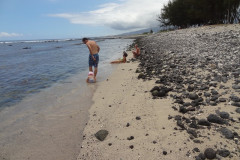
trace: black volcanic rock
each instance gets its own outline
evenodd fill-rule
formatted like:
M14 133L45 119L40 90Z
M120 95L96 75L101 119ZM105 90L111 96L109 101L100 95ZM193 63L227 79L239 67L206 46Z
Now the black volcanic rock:
M230 151L226 149L221 149L223 150L218 150L217 153L219 155L222 157L228 157L230 155Z
M108 134L108 131L106 130L99 130L95 135L96 138L101 141L104 141Z
M198 121L198 125L209 126L211 125L209 121L205 119L201 119Z
M240 108L237 108L236 111L238 113L240 113Z
M206 158L204 154L202 153L200 153L196 158L196 160L205 160Z
M190 110L187 110L187 108L183 106L180 106L179 108L179 112L183 113L183 114L188 112Z
M221 118L225 119L229 119L229 115L230 117L229 113L225 112L220 112L219 114Z
M147 77L142 73L141 73L138 75L138 79L145 79Z
M210 97L212 95L210 93L206 92L204 92L204 96L206 97Z
M195 130L191 129L189 129L188 128L187 133L195 137L196 138L197 138L197 134Z
M152 96L158 96L158 92L159 91L156 90L152 91Z
M214 159L216 156L216 151L215 151L211 148L207 148L204 152L205 157L209 159Z
M240 103L238 102L233 102L231 105L233 106L240 107Z
M198 99L199 97L196 93L192 93L190 94L189 95L189 99L194 100Z
M219 102L226 102L228 100L225 98L219 98Z
M240 98L234 95L233 95L229 97L231 98L230 99L234 102L240 102Z
M207 118L208 121L212 123L222 124L226 124L226 121L224 120L220 117L215 114L210 114Z
M158 86L154 86L151 90L150 92L157 91L159 91L160 90Z
M233 139L234 137L234 136L233 132L226 128L221 128L219 129L220 133L223 133L221 134L225 136L225 138L229 139Z

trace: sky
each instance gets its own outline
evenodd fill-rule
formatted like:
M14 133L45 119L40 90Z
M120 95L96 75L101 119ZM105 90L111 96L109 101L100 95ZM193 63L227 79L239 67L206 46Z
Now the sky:
M168 0L0 0L0 40L19 40L42 39L62 39L75 38L90 37L114 35L158 26L157 15L159 15L164 4L168 3Z

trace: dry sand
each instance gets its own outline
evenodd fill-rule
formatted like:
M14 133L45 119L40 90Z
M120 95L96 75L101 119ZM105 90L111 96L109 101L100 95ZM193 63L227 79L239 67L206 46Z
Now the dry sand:
M207 147L212 148L223 149L222 145L231 152L231 158L224 158L229 159L238 160L240 155L238 143L232 140L224 139L220 133L206 129L199 131L202 136L196 139L201 143L195 143L191 140L189 135L185 130L181 130L176 125L176 120L168 118L180 114L172 109L173 101L169 96L161 99L153 99L150 91L155 85L155 79L144 81L137 78L138 74L135 72L138 67L139 62L133 60L133 62L122 64L117 64L118 68L114 72L106 81L100 83L93 97L93 104L89 110L90 118L88 123L84 130L84 135L81 150L77 160L87 159L85 160L111 160L115 159L122 160L133 160L137 159L144 160L174 160L194 159L201 152L202 154ZM228 112L234 120L240 117L235 111L236 107L232 106L226 102L216 106L206 107L203 108L203 114L198 114L196 118L203 118L219 109ZM107 130L109 133L104 141L97 140L94 134L100 130ZM231 127L239 134L239 122L236 125ZM232 86L230 80L225 86ZM200 152L193 151L194 148L198 148ZM219 128L213 124L212 128ZM225 96L230 96L230 93Z
M130 62L132 63L120 64L115 72L105 81L100 84L93 97L94 103L89 111L90 119L84 131L84 138L80 155L79 155L78 159L99 159L97 160L109 159L185 159L189 146L194 144L188 141L187 133L175 134L173 133L176 126L174 122L168 120L168 115L176 115L171 107L172 103L171 99L153 100L149 91L153 86L155 81L146 81L138 80L136 70L139 62ZM101 142L95 138L94 134L101 129L105 129L109 131L109 134L105 140ZM126 139L131 136L135 136L133 140L128 140ZM167 155L163 155L163 151L167 151ZM140 117L141 119L137 121L136 117ZM130 123L129 127L127 127L127 123ZM133 150L129 147L133 145ZM180 147L182 151L178 151Z

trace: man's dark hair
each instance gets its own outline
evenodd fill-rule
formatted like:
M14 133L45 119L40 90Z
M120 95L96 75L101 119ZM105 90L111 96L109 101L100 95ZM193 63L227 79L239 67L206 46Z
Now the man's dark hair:
M128 55L124 50L123 55L125 57L129 56Z
M89 39L87 38L82 38L82 42L84 42L85 41Z

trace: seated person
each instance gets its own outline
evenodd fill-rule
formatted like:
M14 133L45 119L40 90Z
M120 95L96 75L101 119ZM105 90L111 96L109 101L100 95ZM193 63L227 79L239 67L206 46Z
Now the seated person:
M117 63L126 63L126 58L128 55L124 50L123 54L123 58L119 60L113 61L111 62L112 64Z
M139 49L137 44L135 44L135 49L137 50L133 51L132 52L135 59L137 57L140 56L140 49Z
M90 71L89 70L88 77L86 80L87 83L95 83L96 81L94 77L94 73Z

